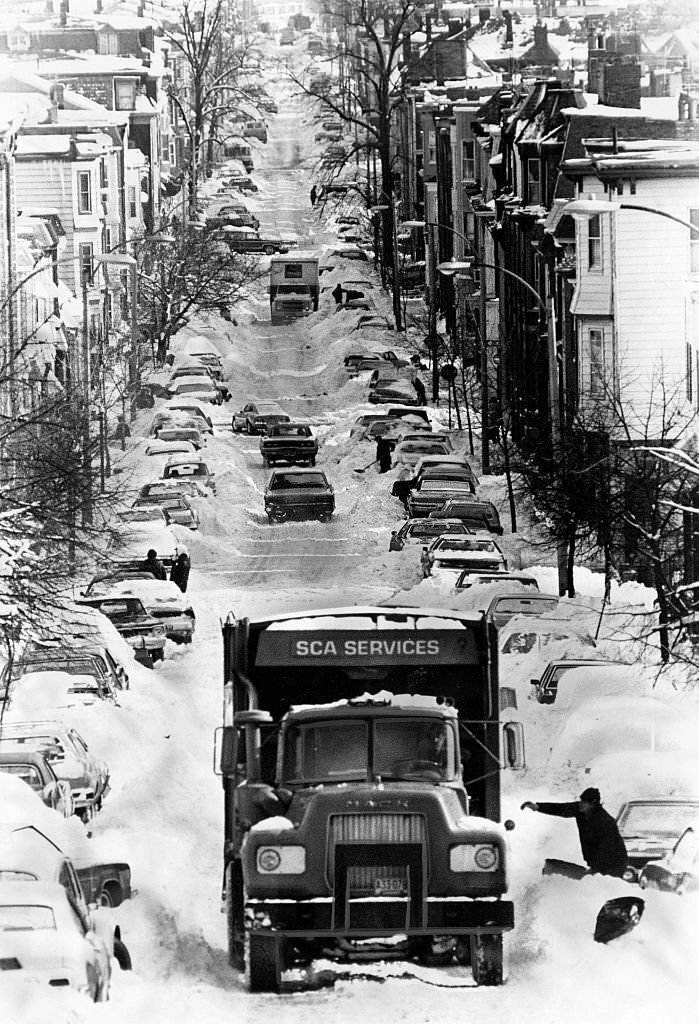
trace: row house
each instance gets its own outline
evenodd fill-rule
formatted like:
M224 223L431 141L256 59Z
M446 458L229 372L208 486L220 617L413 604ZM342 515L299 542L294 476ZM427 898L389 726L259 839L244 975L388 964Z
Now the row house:
M171 96L172 72L170 65L171 47L161 28L136 13L102 12L98 7L91 16L72 17L62 10L58 15L0 30L0 53L6 52L18 67L28 67L51 80L112 110L129 112L131 143L141 149L148 162L148 169L143 178L141 191L149 194L144 213L148 230L157 230L180 189L186 154L179 117Z
M60 311L67 305L64 321L68 339L67 375L71 379L89 381L90 357L97 360L100 347L109 339L110 331L119 329L125 314L126 290L120 275L106 265L98 270L96 257L112 252L124 246L125 202L128 192L126 159L129 118L97 108L88 112L66 111L53 105L47 123L24 123L18 135L15 155L16 167L16 209L24 218L49 214L56 217L64 234L64 253L59 262ZM82 304L82 317L76 317L76 300ZM90 339L90 355L85 349L85 333Z
M152 233L159 227L162 215L161 200L161 173L169 174L174 153L171 149L169 129L169 101L164 83L169 76L165 69L154 69L138 59L130 57L92 56L80 54L70 59L44 60L39 61L39 74L87 98L110 111L119 112L128 118L130 143L141 150L147 161L147 171L144 175L141 191L148 195L143 212L147 230Z
M699 408L699 230L693 232L687 225L699 225L699 142L684 142L672 138L629 142L601 138L584 140L585 157L566 160L561 169L574 182L579 196L596 195L603 201L589 204L590 213L576 214L576 282L570 310L575 318L580 371L579 414L584 421L613 399L624 414L623 434L628 440L680 441L687 429L696 434ZM673 436L664 436L671 422Z

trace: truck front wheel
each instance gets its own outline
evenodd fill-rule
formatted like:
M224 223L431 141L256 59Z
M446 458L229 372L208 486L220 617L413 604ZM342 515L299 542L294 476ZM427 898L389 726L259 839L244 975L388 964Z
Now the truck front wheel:
M473 978L476 984L480 986L497 986L503 984L503 937L501 933L494 935L480 935L471 937L471 966Z
M247 954L249 991L254 992L280 992L284 967L285 940L274 932L258 931L253 930L248 933L248 947Z

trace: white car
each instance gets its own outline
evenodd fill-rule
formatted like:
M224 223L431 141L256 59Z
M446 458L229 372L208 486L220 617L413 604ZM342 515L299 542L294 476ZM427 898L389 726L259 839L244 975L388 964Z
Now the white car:
M96 932L92 916L69 902L66 890L58 882L28 881L0 881L0 962L4 969L23 971L22 977L50 986L69 986L88 995L95 1003L108 1000L111 975L111 951L103 939Z
M424 438L417 440L411 440L403 439L396 445L393 454L393 463L413 468L425 455L448 455L449 451L446 445L434 439L426 432Z
M507 562L497 543L487 535L476 535L465 536L454 534L446 534L435 539L429 547L423 548L421 561L424 576L432 576L448 574L454 577L454 583L463 571L507 571Z
M177 643L191 643L195 628L196 616L190 601L174 582L152 579L125 579L112 584L111 589L113 593L133 594L141 600L148 613L162 622L166 629L166 637Z
M177 398L189 396L196 396L199 400L216 404L220 404L221 398L220 394L208 375L204 377L190 375L174 379L168 386L168 391L173 398Z

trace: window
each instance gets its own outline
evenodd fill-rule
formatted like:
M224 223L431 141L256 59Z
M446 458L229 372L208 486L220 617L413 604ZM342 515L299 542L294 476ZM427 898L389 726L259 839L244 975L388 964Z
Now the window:
M541 166L538 158L531 158L527 160L527 205L540 205L541 201Z
M691 209L689 218L692 225L697 227L697 231L690 232L690 272L694 274L699 274L699 209Z
M98 46L98 52L101 54L118 54L119 40L116 31L107 30L99 33L97 38Z
M588 225L588 270L601 269L602 263L601 216L597 214L589 218Z
M433 129L427 132L427 163L436 163L436 133Z
M470 181L475 179L475 144L473 139L464 139L462 142L462 162L461 175L463 181Z
M137 91L137 79L114 79L115 110L131 110L135 108L135 104Z
M135 186L128 186L128 194L129 216L131 218L138 218L137 195L137 191Z
M80 275L80 280L82 284L91 283L93 275L93 243L81 243L79 247Z
M91 171L79 171L77 175L78 197L78 212L81 214L89 214L93 213Z
M686 397L689 402L693 402L694 394L694 381L693 376L694 356L692 347L688 342L686 345Z
M604 335L602 329L590 329L588 332L588 341L590 357L590 395L600 397L604 392Z

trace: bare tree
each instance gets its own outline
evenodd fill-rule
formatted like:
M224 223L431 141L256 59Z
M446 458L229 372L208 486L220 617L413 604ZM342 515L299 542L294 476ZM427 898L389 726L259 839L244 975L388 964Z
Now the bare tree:
M232 28L229 22L229 5L223 0L204 0L200 3L185 0L178 25L166 35L173 47L184 58L188 79L189 93L181 95L177 86L171 86L170 97L178 110L187 131L189 146L189 216L197 218L197 199L199 179L213 157L213 145L221 122L229 113L237 112L238 102L247 96L241 79L260 70L260 59L249 43L235 45Z
M395 201L394 192L395 166L391 131L393 115L403 96L399 70L404 34L417 26L416 14L422 9L417 0L359 0L350 4L343 0L324 0L320 10L339 26L341 73L339 94L322 78L307 85L299 75L290 72L292 78L307 94L317 97L323 111L332 113L355 132L355 142L340 163L349 161L361 153L369 167L374 159L377 164L376 180L372 189L368 181L364 192L366 203L381 208L381 245L385 267L390 277L394 278ZM403 325L398 287L393 285L394 318L398 329Z
M137 258L142 269L139 286L139 329L143 337L151 338L157 361L163 362L169 347L170 340L194 313L215 311L230 320L230 310L240 298L247 286L259 276L257 261L234 253L225 242L225 233L187 228L178 230L172 243L165 244L155 239L143 239Z

